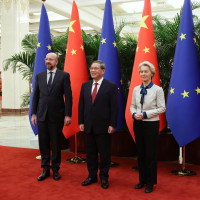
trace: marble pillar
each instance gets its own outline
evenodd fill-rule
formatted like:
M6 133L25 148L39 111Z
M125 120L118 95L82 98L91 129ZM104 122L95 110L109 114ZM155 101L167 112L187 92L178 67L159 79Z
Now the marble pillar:
M8 59L15 54L18 53L22 50L21 46L21 42L25 35L29 33L29 0L0 0L1 22L1 62L0 67L2 68L4 60ZM19 72L13 73L11 68L7 71L2 70L2 113L19 113L23 111L28 110L28 108L22 109L21 107L22 99L22 95L29 91L29 85L28 81L23 80L22 76Z

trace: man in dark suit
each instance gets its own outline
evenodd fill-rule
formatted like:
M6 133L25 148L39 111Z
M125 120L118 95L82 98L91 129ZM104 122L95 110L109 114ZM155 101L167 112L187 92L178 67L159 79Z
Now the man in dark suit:
M32 115L31 121L34 126L38 125L39 146L42 160L41 161L41 166L43 169L43 173L38 177L38 181L41 181L45 179L50 176L50 142L52 146L52 164L53 176L54 180L59 180L60 178L59 170L61 161L60 137L62 133L63 125L70 125L71 121L72 103L72 95L70 82L70 78L68 73L61 71L56 67L58 63L58 56L54 53L50 53L46 55L45 63L48 71L44 71L36 75L36 80L34 89L34 93L32 101L31 115Z
M82 85L79 102L79 123L81 131L85 131L86 135L86 146L87 166L89 173L88 177L83 183L82 181L82 186L86 186L91 184L97 182L98 162L98 153L100 153L100 174L101 184L102 188L107 189L109 185L108 182L108 174L110 166L111 154L111 136L114 131L117 124L119 106L118 97L118 90L117 85L103 78L103 75L105 71L105 64L101 61L98 60L93 62L90 68L90 74L93 80L87 82Z

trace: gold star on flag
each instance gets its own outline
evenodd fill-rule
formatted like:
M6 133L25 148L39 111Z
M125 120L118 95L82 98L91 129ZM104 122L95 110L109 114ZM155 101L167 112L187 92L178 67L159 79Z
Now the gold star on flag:
M72 55L76 54L76 52L77 50L72 49L71 54L72 52Z
M114 40L113 44L115 48L116 46L117 45L115 41Z
M146 53L144 54L149 53L151 52L149 52L150 48L147 48L145 45L145 49L142 50Z
M51 45L49 45L47 46L48 50L51 50Z
M182 96L183 94L183 98L188 97L189 97L188 94L190 92L186 92L184 89L184 93L181 93Z
M173 94L174 94L174 89L176 88L171 88L170 91L170 95Z
M84 50L84 46L82 44L80 48L83 50Z
M136 52L138 52L139 48L137 45Z
M106 43L106 38L102 38L101 42L102 44Z
M76 33L75 32L72 26L73 26L73 24L77 21L75 20L73 21L71 21L70 24L69 31Z
M193 39L196 44L197 39L196 41L196 37L193 38Z
M148 15L144 16L143 15L140 27L142 27L148 29L147 25L145 23L146 19L150 16Z
M156 48L156 44L154 42L153 46Z
M41 47L41 43L37 43L37 47Z
M181 37L180 35L181 41L184 39L187 39L185 38L186 34L181 33Z
M197 92L197 96L200 92L200 90L198 86L196 90L195 91Z

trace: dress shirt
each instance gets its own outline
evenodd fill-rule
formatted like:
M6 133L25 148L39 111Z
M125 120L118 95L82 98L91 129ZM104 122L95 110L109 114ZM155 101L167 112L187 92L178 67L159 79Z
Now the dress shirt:
M47 83L48 85L48 81L50 77L50 72L54 72L52 74L52 83L51 83L52 85L56 72L57 68L56 68L52 71L51 71L47 69Z
M93 80L92 88L91 93L92 94L95 87L95 83L98 83L97 88L97 93L95 94L97 94L103 80L103 76L98 82L96 82Z
M162 88L154 84L151 88L147 89L147 93L148 94L144 95L143 109L143 115L145 112L146 116L146 120L144 117L143 121L158 121L159 119L159 114L165 112L165 104L164 93ZM140 93L141 89L140 85L138 86L136 86L133 91L132 100L130 108L130 111L132 116L137 113L141 113L141 102L140 104L141 99L141 95Z

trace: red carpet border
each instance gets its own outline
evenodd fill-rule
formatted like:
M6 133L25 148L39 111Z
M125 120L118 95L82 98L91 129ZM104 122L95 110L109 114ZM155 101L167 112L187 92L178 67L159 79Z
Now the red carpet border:
M110 186L107 190L101 189L100 180L96 183L86 187L81 186L81 182L88 176L86 164L72 164L65 161L75 155L71 153L62 152L62 162L60 171L61 175L61 181L54 181L52 175L44 181L40 182L37 181L37 177L41 174L42 171L40 167L40 160L36 160L35 157L39 155L39 150L8 147L0 146L1 157L0 161L0 200L199 200L200 196L200 166L194 165L187 165L186 167L191 170L195 171L198 175L191 177L181 177L171 174L171 170L182 168L178 164L166 162L158 162L158 185L154 187L154 192L150 194L145 194L144 189L138 190L134 190L134 185L138 183L138 172L132 170L132 166L136 166L138 162L134 159L128 159L116 157L111 158L113 162L117 162L120 166L113 168L111 168L109 181Z

